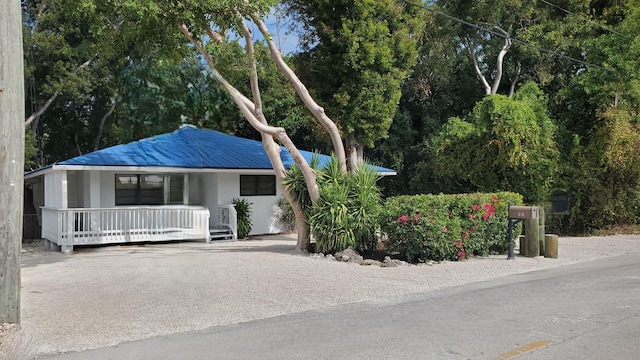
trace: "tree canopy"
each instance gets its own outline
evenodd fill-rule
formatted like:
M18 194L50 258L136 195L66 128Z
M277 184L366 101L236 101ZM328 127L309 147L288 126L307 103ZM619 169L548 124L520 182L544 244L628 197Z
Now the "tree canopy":
M282 57L264 21L273 11L276 1L153 0L109 1L32 0L22 2L25 51L26 119L33 131L36 162L27 166L38 166L111 145L170 130L185 122L219 129L247 137L264 140L266 134L242 118L253 117L259 129L269 126L276 147L281 129L297 147L328 152L345 146L360 158L367 147L367 159L398 170L398 176L383 180L385 194L499 190L520 191L529 202L544 203L550 190L563 189L572 194L572 214L561 224L571 231L580 232L617 223L627 223L640 213L634 201L640 185L634 181L640 102L640 0L601 1L571 0L561 2L508 0L410 2L358 0L282 1L301 46L296 53ZM596 216L596 207L606 209L606 216ZM262 39L250 32L265 31ZM335 122L335 132L326 126Z

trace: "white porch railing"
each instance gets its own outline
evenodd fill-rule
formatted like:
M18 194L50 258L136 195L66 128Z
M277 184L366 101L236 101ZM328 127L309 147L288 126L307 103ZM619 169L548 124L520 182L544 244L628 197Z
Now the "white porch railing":
M42 237L61 246L86 245L131 242L200 239L207 239L209 235L209 209L202 207L177 205L175 206L146 206L103 208L76 208L66 209L42 208Z
M233 204L218 204L218 225L228 227L232 231L233 235L233 240L237 240L238 233L237 232L237 213L235 208Z

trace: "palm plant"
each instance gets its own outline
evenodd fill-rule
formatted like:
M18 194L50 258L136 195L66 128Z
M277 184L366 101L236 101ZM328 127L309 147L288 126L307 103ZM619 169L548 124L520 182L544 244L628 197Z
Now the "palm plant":
M252 203L249 202L245 199L233 198L232 202L235 208L237 215L237 224L238 238L244 238L250 233L252 228L251 213L251 207Z

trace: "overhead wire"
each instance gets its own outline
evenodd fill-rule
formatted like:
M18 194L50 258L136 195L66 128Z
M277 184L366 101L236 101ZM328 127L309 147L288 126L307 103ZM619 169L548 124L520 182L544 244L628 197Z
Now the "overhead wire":
M447 18L451 20L474 28L496 36L511 40L511 42L516 43L530 47L542 52L546 53L575 62L588 67L596 68L610 72L617 73L615 70L606 68L602 66L591 63L566 55L553 50L546 49L519 39L515 38L479 25L453 16L424 5L415 3L408 0L402 0L406 3L412 6L416 6L440 16Z

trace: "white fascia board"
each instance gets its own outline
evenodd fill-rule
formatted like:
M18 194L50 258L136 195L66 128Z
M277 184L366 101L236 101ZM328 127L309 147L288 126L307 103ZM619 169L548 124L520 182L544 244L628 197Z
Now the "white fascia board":
M266 174L274 174L273 169L226 169L204 168L189 168L167 167L158 167L128 166L98 166L76 165L53 165L51 170L54 171L58 170L95 171L127 172L146 173L243 173Z
M48 167L46 168L38 170L35 170L24 175L24 180L26 180L38 177L55 171L52 167Z

